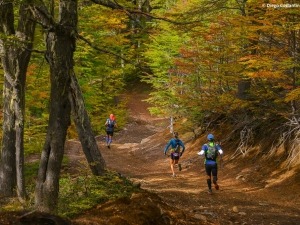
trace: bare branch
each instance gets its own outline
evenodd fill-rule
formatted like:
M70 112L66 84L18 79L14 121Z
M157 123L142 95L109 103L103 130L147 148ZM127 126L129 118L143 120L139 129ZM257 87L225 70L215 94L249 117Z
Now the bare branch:
M50 14L44 4L39 6L30 6L30 9L33 15L33 16L43 28L50 29L56 27L57 24L56 24L54 19L51 14Z
M113 9L122 9L123 11L124 7L120 5L115 1L105 0L104 0L90 0L93 2L100 5Z
M190 21L188 22L176 21L168 18L156 16L156 15L149 13L141 11L143 10L130 9L123 6L119 4L115 1L114 2L106 0L90 0L93 2L96 4L97 4L110 8L114 10L121 10L125 12L131 19L135 19L131 16L134 14L138 14L143 15L156 20L160 20L168 22L179 25L194 24L192 23L204 22L201 20Z
M253 127L249 127L246 125L240 132L240 142L235 152L232 156L231 159L233 159L239 155L242 154L243 156L247 156L246 155L251 148L253 141Z
M168 22L173 24L180 25L184 25L196 23L203 22L202 20L196 20L187 22L177 21L163 17L156 16L150 13L144 12L140 10L133 10L123 9L127 12L131 14L140 14L156 20L160 20Z
M286 157L285 166L288 168L295 166L300 164L300 153L299 149L300 139L300 118L297 116L291 116L293 117L287 119L289 120L282 126L283 130L278 140L275 140L269 152L268 157L274 156L278 153L278 149L283 148L284 148L287 155L283 156Z
M28 51L41 54L45 54L46 51L44 50L39 50L33 49L23 48L26 49Z
M98 51L108 54L112 55L121 59L127 62L129 62L128 60L117 54L108 50L100 48L97 46L96 46L90 41L85 38L81 35L77 34L77 37L81 40L88 44L89 46Z

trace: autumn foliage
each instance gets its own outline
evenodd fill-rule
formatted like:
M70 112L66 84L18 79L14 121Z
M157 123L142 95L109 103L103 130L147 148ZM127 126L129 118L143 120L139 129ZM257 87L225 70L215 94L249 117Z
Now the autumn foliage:
M173 6L160 13L164 15L171 15L175 19L181 18L181 24L165 24L165 22L156 22L164 29L157 33L147 52L148 62L154 74L146 76L145 80L153 85L156 90L148 100L156 105L151 112L164 113L168 116L183 116L193 121L195 127L200 125L205 127L217 118L225 118L241 128L247 127L253 138L267 135L271 132L275 139L280 139L278 145L285 143L298 143L298 133L300 128L298 111L300 96L299 86L300 70L299 62L300 48L300 11L296 3L292 1L274 1L268 4L264 1L176 1ZM299 148L295 144L293 149L289 149L294 153L290 160L299 162ZM270 123L265 129L260 129L266 121ZM272 132L273 128L277 132Z

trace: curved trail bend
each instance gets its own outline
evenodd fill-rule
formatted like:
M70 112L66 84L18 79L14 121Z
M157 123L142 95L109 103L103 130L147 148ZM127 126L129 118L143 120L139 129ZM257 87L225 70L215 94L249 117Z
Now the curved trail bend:
M293 180L298 183L291 187L290 183L284 186L280 185L268 188L259 179L259 172L252 173L250 166L246 167L232 163L219 170L219 182L221 189L211 195L207 194L206 178L202 158L197 158L196 154L200 147L190 142L186 143L186 151L181 160L183 170L177 173L177 177L172 179L168 159L163 154L163 149L171 137L167 129L168 123L167 119L151 117L147 110L148 104L141 100L147 98L147 94L131 93L128 97L128 108L130 112L130 121L123 130L115 134L111 149L106 148L103 137L97 137L101 151L109 169L115 170L137 183L141 183L141 188L158 195L158 199L151 194L144 196L135 196L138 200L133 207L130 203L110 202L74 219L77 224L202 224L241 224L245 225L270 224L287 225L300 224L300 196L299 175ZM148 222L155 214L156 207L143 208L148 203L160 206L161 222ZM173 214L173 220L164 216L164 210L169 210L169 215ZM138 220L142 213L146 219ZM224 149L226 158L227 149ZM104 215L106 210L108 214Z

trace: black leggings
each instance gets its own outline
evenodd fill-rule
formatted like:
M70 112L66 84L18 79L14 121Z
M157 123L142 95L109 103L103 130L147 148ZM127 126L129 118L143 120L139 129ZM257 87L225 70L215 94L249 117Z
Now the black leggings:
M115 132L111 131L106 131L107 135L109 136L113 136L113 133Z
M209 164L205 164L205 166L206 174L211 177L212 174L213 177L217 177L218 171L218 169L217 164L212 164L214 165Z
M205 164L205 167L206 173L209 178L207 178L207 184L210 191L211 189L211 182L212 184L211 178L211 174L213 177L213 182L216 186L217 184L217 179L218 181L217 175L218 171L217 164Z

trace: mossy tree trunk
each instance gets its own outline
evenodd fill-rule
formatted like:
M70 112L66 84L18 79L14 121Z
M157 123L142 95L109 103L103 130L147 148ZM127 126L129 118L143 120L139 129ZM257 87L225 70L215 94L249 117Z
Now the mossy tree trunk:
M74 31L76 30L77 22L77 0L64 0L60 2L59 18L57 25L51 21L52 27L48 31L46 35L46 44L47 50L46 57L50 67L50 77L51 85L50 104L49 123L45 142L41 157L35 193L35 205L38 211L51 212L55 210L57 206L58 195L59 191L59 184L60 172L64 151L64 146L68 127L70 124L70 119L71 105L68 97L70 89L71 75L73 71L74 64L73 59L73 54L75 50L75 38ZM37 10L37 17L39 17L41 10L36 8ZM42 14L41 20L48 19ZM45 21L45 23L49 23L49 21Z
M13 196L15 189L19 198L23 200L26 195L25 188L24 174L23 170L24 166L24 147L23 143L24 131L25 92L26 73L30 59L35 27L35 23L32 19L32 15L29 9L30 1L25 1L20 4L19 11L19 18L16 30L14 26L14 4L10 1L2 1L0 4L0 34L1 32L0 44L1 60L4 73L3 106L3 128L2 147L0 167L0 194L3 196Z

